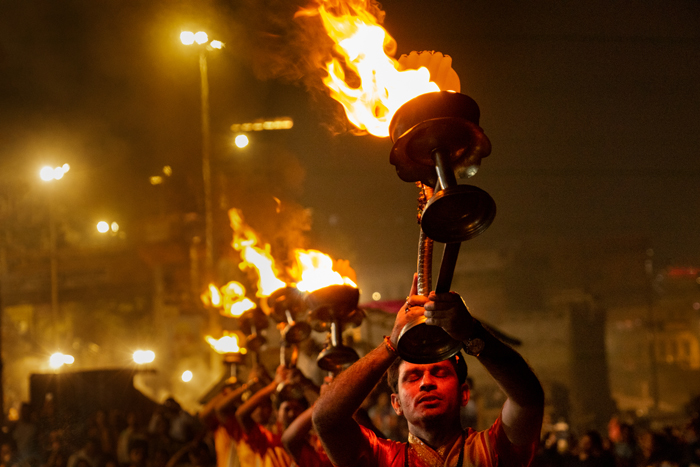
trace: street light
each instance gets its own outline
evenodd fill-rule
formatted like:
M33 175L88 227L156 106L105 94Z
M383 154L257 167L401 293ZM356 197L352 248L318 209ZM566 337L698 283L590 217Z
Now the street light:
M242 149L243 148L247 147L249 143L249 138L244 134L238 134L234 139L234 143L237 147Z
M111 231L114 235L115 234L119 231L119 226L117 222L112 222L111 224L105 221L101 221L96 224L96 227L99 233L106 233Z
M49 204L49 237L50 271L51 301L51 316L53 324L54 334L57 328L59 311L58 294L58 282L56 244L56 229L54 215L54 196L49 195L48 206ZM44 166L40 171L40 178L46 182L50 182L54 180L60 180L70 169L70 165L66 163L61 166L56 167ZM56 342L59 336L55 335Z
M155 359L155 353L150 350L136 350L133 354L133 359L135 363L140 365L143 364L152 363Z
M73 356L63 354L58 352L51 355L49 359L49 366L54 369L57 369L64 365L68 365L73 364L75 360Z
M214 268L213 247L213 224L210 155L210 133L209 110L209 93L206 51L210 49L221 49L224 45L221 41L215 40L210 41L207 33L202 31L197 32L183 31L180 35L180 39L183 44L189 46L196 44L200 47L199 52L199 64L201 79L201 111L202 133L202 173L204 188L205 218L205 272L207 282L211 282Z

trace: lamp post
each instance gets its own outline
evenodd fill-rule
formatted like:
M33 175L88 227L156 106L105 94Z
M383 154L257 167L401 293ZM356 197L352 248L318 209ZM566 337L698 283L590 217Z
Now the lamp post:
M54 196L49 196L49 244L50 266L51 307L51 316L56 344L58 344L57 326L59 315L58 276L57 258L56 229L54 214ZM61 166L53 168L47 166L43 167L40 172L40 178L46 182L62 179L65 174L71 168L67 163Z
M202 174L204 189L205 227L205 277L207 282L211 281L213 277L214 262L213 247L213 223L210 154L210 134L208 73L206 55L207 50L223 48L223 42L216 40L210 41L207 33L200 31L196 33L184 30L180 35L181 42L185 45L199 45L199 63L201 82L201 113L202 135Z

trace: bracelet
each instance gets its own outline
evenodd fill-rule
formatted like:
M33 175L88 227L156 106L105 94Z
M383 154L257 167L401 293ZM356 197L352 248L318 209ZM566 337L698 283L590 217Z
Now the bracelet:
M390 352L391 353L395 355L399 355L398 354L397 350L391 342L390 337L388 336L384 336L384 340L383 341L385 346Z

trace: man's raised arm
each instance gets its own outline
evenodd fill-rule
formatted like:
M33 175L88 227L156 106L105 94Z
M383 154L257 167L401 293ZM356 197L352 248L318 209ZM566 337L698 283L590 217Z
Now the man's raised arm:
M544 393L538 379L520 354L484 329L478 321L471 316L460 296L453 292L441 294L431 293L425 306L426 324L442 326L453 338L464 341L468 349L474 338L482 339L484 345L476 357L492 376L507 396L502 412L502 420L505 432L511 442L515 445L524 446L539 438L544 408Z
M383 343L338 375L317 401L313 413L313 423L329 458L335 466L350 467L362 465L361 458L366 458L370 447L359 426L352 416L398 356L390 347L395 349L400 331L411 316L405 312L406 304L397 314L397 318L388 343ZM414 282L411 292L412 297L416 292L416 281L414 276ZM424 301L425 297L417 298Z

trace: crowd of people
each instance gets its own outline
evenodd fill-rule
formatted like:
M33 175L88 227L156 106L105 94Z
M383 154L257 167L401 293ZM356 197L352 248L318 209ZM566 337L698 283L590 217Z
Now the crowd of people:
M27 404L23 405L19 420L4 427L0 444L0 466L7 467L156 467L233 465L228 458L223 462L219 457L227 455L225 451L218 453L214 447L216 430L208 430L198 417L181 409L174 400L170 399L152 414L140 414L116 410L98 411L87 420L76 420L72 423L61 422L45 411L31 413ZM695 417L681 427L671 427L661 430L653 430L638 424L622 423L613 417L605 437L595 430L578 434L554 425L545 427L532 467L600 466L605 467L685 467L700 466L700 417ZM371 421L385 438L406 442L408 435L405 420L397 416L390 404L390 393L381 386L364 405ZM252 418L269 421L265 423L274 427L273 405L268 398Z
M518 353L495 337L470 315L460 296L454 293L417 295L415 277L411 293L398 314L391 334L371 352L318 386L297 369L280 364L272 378L260 364L250 370L246 383L231 380L194 415L187 412L171 397L151 414L102 409L86 420L69 419L48 397L42 410L32 414L29 405L24 405L18 421L4 428L0 445L0 467L280 467L431 466L537 467L689 467L700 466L700 419L696 418L681 432L635 431L635 426L613 420L605 437L594 431L582 433L577 440L570 432L543 425L544 393L536 375ZM464 351L438 362L416 363L403 360L396 349L403 328L421 314L427 325L438 326L463 345ZM485 367L507 397L500 414L490 427L480 431L473 429L467 365L464 352Z
M544 429L540 444L532 467L693 467L700 467L700 414L696 414L686 423L678 427L668 426L661 430L652 430L641 419L636 424L631 421L621 422L617 416L611 417L606 436L595 430L586 431L578 436L567 429L567 425L563 423L565 429L557 428L557 424Z

